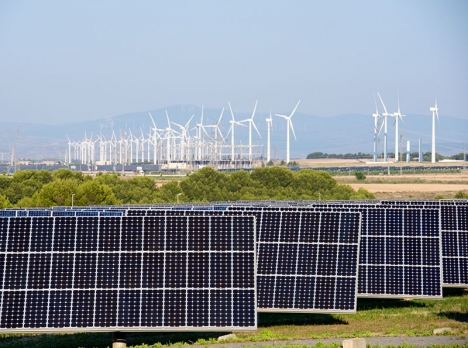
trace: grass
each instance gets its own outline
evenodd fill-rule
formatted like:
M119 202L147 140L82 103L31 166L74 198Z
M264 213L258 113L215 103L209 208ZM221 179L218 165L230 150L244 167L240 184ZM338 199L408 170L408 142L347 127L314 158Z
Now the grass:
M358 299L358 312L352 315L303 314L283 314L259 313L259 329L254 332L244 332L236 333L237 338L225 342L235 342L244 343L248 347L249 343L270 341L337 338L397 336L430 336L435 328L448 327L452 329L451 335L462 337L468 337L468 293L462 289L444 289L444 298L440 300L398 300L376 299ZM0 347L11 348L35 347L40 348L107 347L111 345L112 337L111 333L81 333L79 334L21 335L0 335ZM181 332L177 333L127 333L128 347L139 348L154 348L197 344L208 346L217 342L217 337L227 333L196 333ZM302 345L288 345L288 348L303 347ZM336 345L322 345L319 347L336 347Z

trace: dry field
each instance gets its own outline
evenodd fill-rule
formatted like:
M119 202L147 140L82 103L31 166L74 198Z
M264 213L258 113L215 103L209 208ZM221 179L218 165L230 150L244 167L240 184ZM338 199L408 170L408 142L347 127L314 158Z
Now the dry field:
M433 199L437 196L442 196L445 198L453 198L457 192L462 191L468 194L468 170L463 170L459 173L448 173L396 174L388 175L385 173L367 175L366 179L360 182L352 175L333 176L340 183L347 184L356 189L361 187L373 193L379 199ZM354 160L330 159L318 160L299 160L298 163L303 167L346 167L350 166L354 167L359 166L366 167L371 166L363 161ZM390 163L390 169L397 170L400 168L400 164L396 164ZM424 166L429 166L429 164L412 163L409 165L417 167ZM401 165L407 166L406 162Z

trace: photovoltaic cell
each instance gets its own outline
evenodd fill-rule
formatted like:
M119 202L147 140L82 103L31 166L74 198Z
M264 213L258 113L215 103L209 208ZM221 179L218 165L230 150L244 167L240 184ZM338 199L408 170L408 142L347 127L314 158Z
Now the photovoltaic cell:
M133 216L129 217L101 216L46 216L38 214L28 217L0 217L0 275L2 283L0 295L0 332L83 331L135 330L142 331L215 331L250 330L256 328L255 239L255 218L251 216L202 216Z

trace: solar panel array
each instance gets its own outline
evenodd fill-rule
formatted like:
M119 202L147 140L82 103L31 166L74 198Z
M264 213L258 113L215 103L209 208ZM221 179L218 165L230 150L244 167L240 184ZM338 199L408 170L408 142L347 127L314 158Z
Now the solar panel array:
M228 216L216 217L191 216L187 217L87 217L0 217L0 278L2 282L0 297L0 332L17 331L61 331L174 330L215 331L256 329L255 238L255 218L251 216L237 217Z
M373 201L252 201L145 205L129 206L58 207L51 209L8 209L0 211L0 265L2 281L0 304L0 330L49 331L130 330L239 330L254 329L256 325L256 311L336 313L352 313L356 311L356 297L442 298L442 286L468 286L468 200L430 201ZM148 233L158 233L165 238L148 238Z

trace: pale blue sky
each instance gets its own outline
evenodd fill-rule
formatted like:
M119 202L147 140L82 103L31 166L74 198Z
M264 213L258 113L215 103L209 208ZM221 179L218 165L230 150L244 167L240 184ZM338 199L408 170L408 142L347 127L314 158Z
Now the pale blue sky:
M300 98L299 112L323 116L351 113L371 114L374 110L373 93L379 91L391 112L396 111L397 93L399 89L402 113L428 114L436 93L441 115L468 119L468 1L461 0L335 1L203 1L43 1L0 0L0 121L38 122L54 124L103 118L131 112L161 108L176 104L191 104L209 107L227 107L228 99L238 111L251 111L257 98L259 111L288 112Z

